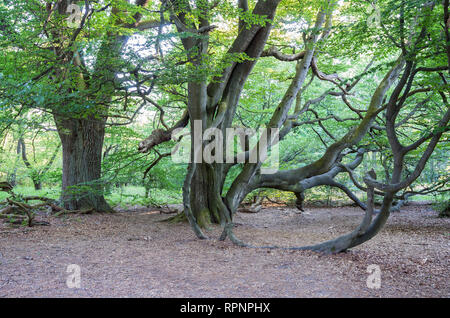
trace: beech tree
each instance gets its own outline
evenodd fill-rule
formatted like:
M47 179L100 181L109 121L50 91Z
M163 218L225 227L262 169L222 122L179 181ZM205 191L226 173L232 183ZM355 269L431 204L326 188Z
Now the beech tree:
M106 158L107 168L120 163L129 153L121 153L115 139L104 146L105 132L111 126L127 126L138 118L147 125L149 136L144 139L135 125L131 133L117 132L127 150L139 142L138 151L128 163L120 182L145 185L148 195L150 180L159 179L152 174L163 163L159 173L169 175L175 164L166 164L173 151L184 142L188 142L190 160L183 183L169 181L171 187L182 186L183 212L174 219L187 219L198 238L206 238L205 230L211 222L223 226L222 240L229 238L239 246L252 246L236 238L233 232L233 219L238 208L249 194L262 188L295 193L297 207L302 210L306 190L325 185L340 189L365 212L361 225L350 234L318 245L285 248L340 252L369 240L381 230L393 210L398 210L410 196L444 190L448 177L435 178L422 188L417 186L418 179L437 150L445 160L449 113L450 22L448 1L402 0L381 0L372 5L363 0L342 1L332 0L166 0L34 1L4 1L0 6L0 45L5 54L0 57L0 135L32 110L51 115L62 145L62 202L66 210L112 211L104 197L105 180L101 161ZM282 164L275 173L265 173L267 154L273 154L281 147ZM209 160L231 152L226 141L240 137L242 150L232 151L232 161ZM30 163L25 154L25 142L19 142L23 163ZM262 136L249 136L255 131L262 128ZM367 200L356 193L355 188L366 193ZM375 207L375 198L382 199L381 207ZM111 184L119 180L110 172ZM305 154L300 161L295 159L298 153ZM148 180L134 180L139 174ZM369 160L369 156L379 156L379 160ZM382 169L371 164L381 162ZM205 160L208 150L212 156ZM343 176L352 183L342 181Z
M332 180L337 174L344 172L351 173L364 154L364 142L378 134L385 134L389 149L393 155L393 172L389 179L380 182L371 171L364 179L368 198L367 203L358 202L367 211L361 224L354 232L332 241L316 245L291 249L309 249L327 252L339 252L367 241L380 230L388 218L395 195L416 180L442 136L448 129L449 112L448 103L448 75L449 65L446 60L449 53L448 40L448 3L417 1L382 1L381 23L376 31L364 30L381 41L380 46L389 52L387 59L376 56L363 73L353 78L342 79L336 74L328 74L318 68L318 62L328 41L336 46L345 34L333 35L339 29L334 24L333 14L343 14L337 1L300 2L304 6L310 5L309 10L317 12L315 19L303 29L303 51L292 55L286 54L274 46L267 47L267 41L272 30L277 10L282 0L259 0L251 7L246 0L238 1L239 9L238 32L226 54L244 54L244 61L234 61L222 69L221 74L210 79L206 75L198 76L187 83L187 111L172 128L156 130L139 145L139 151L145 152L170 139L173 131L190 123L191 159L183 187L184 212L198 238L207 238L202 229L210 221L221 223L224 229L221 239L228 237L237 245L248 246L233 235L233 217L239 205L250 192L259 188L273 188L296 193L300 200L304 189L322 184L329 184L340 187L352 197L352 192ZM356 117L344 119L332 115L324 119L317 114L314 123L321 125L325 120L354 121L353 125L342 137L335 137L330 133L334 140L319 159L294 169L281 170L274 174L261 174L262 157L255 163L248 160L241 166L228 191L224 192L224 183L231 167L237 164L199 162L194 159L203 152L206 142L195 148L194 121L201 121L203 132L210 128L219 128L226 139L227 129L233 126L243 88L253 68L263 57L296 62L296 70L289 87L273 112L266 126L270 136L270 128L279 128L281 140L296 127L309 123L298 121L305 112L314 112L312 106L328 96L340 98L345 106L352 110ZM218 4L205 1L175 1L165 1L172 23L176 26L188 59L197 70L208 68L208 50L211 43L208 34L214 32L214 7ZM385 73L373 92L369 103L358 108L350 103L349 97L362 78L370 73L371 65L378 59ZM404 125L417 111L428 117L430 129L407 146L402 144L397 136ZM307 85L306 80L310 71L317 80L332 82L336 87L303 104L301 96ZM431 115L421 107L417 107L399 123L395 122L399 114L421 103L436 102L437 96L442 100ZM404 160L408 153L418 149L422 152L413 172L404 177ZM383 195L383 205L374 220L374 194ZM369 36L360 31L358 36L353 35L351 41L360 40L362 45ZM342 165L343 158L356 153L355 161L348 165ZM299 12L294 10L297 21L308 20ZM253 149L246 149L247 159L253 150L262 146L261 140ZM367 21L358 21L353 28L360 28ZM427 101L419 100L425 92ZM383 51L373 48L375 54ZM291 1L286 6L296 6ZM268 144L267 151L274 145Z

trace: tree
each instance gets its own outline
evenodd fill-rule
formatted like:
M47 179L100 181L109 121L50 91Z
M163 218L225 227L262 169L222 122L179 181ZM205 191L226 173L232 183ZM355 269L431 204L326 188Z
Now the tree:
M363 73L352 80L342 80L336 75L328 75L318 69L318 58L331 36L330 43L342 39L343 35L333 35L333 15L338 9L335 1L319 1L320 8L311 5L310 12L317 12L313 26L305 30L303 51L289 56L273 47L264 51L280 0L257 1L250 13L247 1L239 1L239 30L226 55L242 54L246 59L229 63L219 75L210 80L207 75L201 74L187 82L187 112L171 129L155 131L140 144L139 151L145 152L170 139L173 131L190 123L191 149L191 159L183 187L184 212L198 238L206 238L201 228L211 220L222 224L224 229L221 239L228 237L238 245L248 246L234 236L232 218L239 205L248 193L259 188L274 188L302 194L306 183L319 185L325 176L331 183L337 172L351 171L351 167L344 168L341 163L344 157L352 153L359 153L356 148L377 130L386 134L389 149L393 154L394 166L391 178L383 183L375 180L376 176L373 172L364 178L367 185L366 215L361 226L352 233L336 240L317 245L298 248L334 252L339 252L362 243L374 236L382 227L388 218L395 194L416 180L442 136L448 129L448 84L443 72L450 66L442 64L442 57L448 53L448 47L434 19L442 14L442 6L435 3L395 1L382 1L384 22L376 32L368 36L367 24L361 18L362 8L357 11L352 7L343 8L341 13L352 13L361 19L353 28L358 31L345 40L361 44L370 42L365 48L372 46L375 55L384 56L376 69L384 71L384 75L373 92L368 106L360 110L349 103L350 92L369 71L370 64ZM207 163L197 161L208 143L195 144L195 121L201 122L202 132L210 128L219 128L226 139L228 128L232 127L243 88L254 65L265 56L271 56L284 61L297 61L296 70L290 85L272 114L266 126L271 141L270 128L279 128L281 140L295 128L304 124L297 119L307 111L314 112L310 107L329 96L341 98L344 103L356 116L348 120L356 123L340 138L335 137L322 125L326 120L347 121L334 115L323 118L316 111L313 122L319 125L333 140L320 157L312 162L294 169L282 170L274 174L260 174L264 158L258 157L257 163L247 161L241 166L228 191L224 191L224 182L231 168L237 164ZM215 15L211 12L215 5L204 1L195 1L195 5L186 1L165 1L191 65L200 71L208 67L209 32L215 29L211 22ZM396 133L403 128L396 125L396 119L400 111L411 110L411 106L420 103L417 98L431 92L426 103L440 96L444 103L428 116L431 130L409 146L401 146ZM309 69L318 80L331 82L337 87L302 105L301 99ZM410 176L401 182L404 158L409 152L419 148L428 140L429 142ZM374 189L380 190L384 198L380 213L372 222ZM258 147L264 146L260 140L255 148L246 150L247 157ZM433 83L433 89L423 89L424 82ZM374 37L382 41L373 48ZM272 145L268 144L265 150L269 151ZM437 76L443 78L435 83Z
M42 190L42 178L48 171L51 167L56 158L60 148L60 145L54 150L45 166L41 169L34 168L28 159L27 155L25 141L21 136L18 141L17 149L17 153L21 155L23 162L30 172L30 176L33 182L35 190Z
M0 134L20 124L30 110L51 115L63 148L62 199L67 209L111 210L103 195L109 185L144 184L146 188L163 184L168 188L178 185L181 166L169 177L167 170L176 166L167 161L172 149L188 143L190 160L182 187L184 212L198 238L205 238L204 228L212 221L223 226L222 240L228 237L236 244L248 246L233 235L233 217L246 196L263 188L295 193L300 210L307 190L321 185L339 188L366 212L362 225L349 235L318 245L294 248L338 252L365 242L379 232L393 210L398 209L412 195L445 191L448 175L434 176L422 186L419 180L433 168L427 162L445 163L448 150L449 46L448 1L378 0L375 10L363 0L349 2L300 0L218 1L199 0L125 1L4 1L0 6L0 44L5 53L0 59L0 108ZM278 172L267 174L265 168L267 155L276 153L277 146L283 151ZM131 154L130 149L145 129L151 135L139 144L139 153ZM230 152L232 161L222 162L214 159ZM382 206L376 210L374 198L383 198ZM356 190L366 192L367 203L360 197ZM75 26L66 22L78 14ZM127 129L142 112L139 123ZM108 127L111 138L103 145ZM234 149L236 139L241 140L241 148ZM261 127L262 135L250 136ZM382 167L374 167L378 155ZM20 155L26 153L21 142Z
M65 208L74 210L91 208L103 212L112 210L104 199L101 167L105 127L109 118L124 119L120 122L111 123L123 125L133 120L138 111L137 102L130 92L133 80L139 83L141 78L138 62L124 59L124 51L131 34L155 27L153 21L142 21L142 9L150 1L138 0L134 5L124 1L114 1L110 3L66 0L56 1L32 1L6 1L2 6L5 10L0 19L2 45L7 53L3 66L2 75L8 78L3 87L5 104L11 109L18 109L18 116L26 109L38 109L52 114L62 145L63 160L62 175L62 201ZM16 68L18 57L25 61L18 70ZM124 109L119 115L115 112L121 105ZM82 2L84 6L83 11L79 7ZM131 71L135 78L128 77ZM25 12L25 18L19 19ZM15 20L19 21L13 26Z

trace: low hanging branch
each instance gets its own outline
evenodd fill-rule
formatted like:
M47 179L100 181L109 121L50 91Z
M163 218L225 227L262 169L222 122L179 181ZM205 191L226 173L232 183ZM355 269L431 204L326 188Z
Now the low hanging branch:
M160 154L157 150L154 151L158 154L158 158L154 160L150 166L145 170L144 174L143 179L145 179L152 168L157 165L160 161L162 159L171 155L170 151L169 153Z
M156 146L160 144L171 140L172 134L175 130L175 129L182 128L186 127L189 121L189 115L187 111L183 115L181 119L171 128L167 130L159 129L154 130L149 137L142 141L139 145L138 151L142 153L148 152Z

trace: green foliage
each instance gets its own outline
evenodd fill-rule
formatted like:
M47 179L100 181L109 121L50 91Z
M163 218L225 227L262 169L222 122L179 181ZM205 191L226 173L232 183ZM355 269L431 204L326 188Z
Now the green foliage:
M135 22L136 13L142 14L145 21L160 19L160 1L150 1L148 8L139 8L129 1L113 0L105 10L103 1L90 2L95 11L74 42L69 42L74 30L66 25L66 16L57 14L45 24L48 17L40 1L17 1L5 0L0 3L0 170L0 180L15 180L17 193L43 195L58 199L62 172L61 152L53 114L74 119L107 120L101 181L108 201L113 205L179 203L187 164L177 164L165 157L145 175L146 171L160 155L170 152L175 143L169 142L144 155L137 152L138 144L155 130L173 126L187 107L186 87L188 83L208 81L217 83L219 75L230 65L251 61L246 52L236 53L228 51L238 32L238 20L242 20L247 29L252 25L266 26L268 18L250 13L257 1L249 1L250 11L245 12L236 6L236 1L219 1L213 9L205 11L206 1L199 1L196 7L186 10L193 1L181 1L174 13L186 12L186 28L199 27L201 19L208 18L218 27L209 33L193 35L192 30L180 32L172 25L144 31L131 30L127 25ZM317 56L318 68L326 74L339 74L342 88L360 76L361 80L348 97L349 103L364 113L378 84L401 52L399 45L409 31L414 35L411 41L424 48L414 61L421 67L436 67L448 63L442 48L442 3L438 3L431 14L421 10L428 0L403 1L385 0L376 1L375 8L366 0L337 2L329 38L318 43ZM317 116L328 119L319 123L299 125L280 144L280 169L285 170L299 167L317 160L334 141L347 133L360 119L339 97L328 95L312 107L315 112L305 111L297 120L302 123L313 122ZM281 62L269 56L258 60L249 77L240 98L233 126L260 128L267 124L295 74L295 62ZM409 123L399 127L399 141L405 145L436 130L435 123L445 109L439 92L450 92L448 75L423 73L417 76L415 86L429 89L410 98L397 119L400 123L416 110ZM310 33L318 10L325 1L301 0L285 0L280 3L266 49L275 45L283 54L295 54L305 49L303 35ZM359 144L371 150L355 173L359 181L368 169L374 168L380 180L389 180L392 157L385 131L372 129ZM448 131L433 154L422 175L412 187L417 191L444 179L448 174ZM310 71L307 81L314 79L301 93L300 105L323 94L337 89L335 84L314 78ZM187 53L180 42L188 37L200 42L209 38L209 46L199 58L202 62L199 67L190 57L196 56L197 48ZM307 192L307 200L342 199L341 193L330 188L318 188ZM74 54L67 60L59 60L53 47L59 40L66 51L81 54L87 62L81 67L74 62ZM410 174L427 144L412 151L406 159L405 177ZM46 190L32 191L32 177L44 170L56 148L57 158L39 178ZM27 167L17 152L17 140L24 137L31 167ZM114 54L115 36L129 37L129 41L121 54ZM293 201L293 194L267 189L267 195L280 200ZM242 168L237 165L230 170L225 183L225 192ZM153 89L149 95L153 103L137 96L135 82L144 90ZM336 179L362 196L345 174ZM380 24L371 25L368 20L380 10ZM74 187L75 192L93 191L90 184ZM381 113L376 123L382 126L385 113ZM158 106L164 109L164 122L160 119ZM162 14L166 22L171 19L169 10ZM355 157L351 155L343 161L347 164ZM336 121L331 116L338 117L349 121ZM427 33L419 36L425 26ZM50 34L57 31L58 37ZM61 76L63 69L67 76Z
M441 196L437 196L433 205L433 207L435 210L439 212L439 216L443 218L447 218L450 217L450 197L447 195L443 195Z

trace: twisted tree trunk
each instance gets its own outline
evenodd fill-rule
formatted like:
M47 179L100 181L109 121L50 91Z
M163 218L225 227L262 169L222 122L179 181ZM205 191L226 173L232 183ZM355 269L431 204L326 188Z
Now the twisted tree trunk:
M217 204L217 197L221 195L221 186L218 180L217 171L214 170L206 164L198 164L191 183L191 192L190 197L193 214L201 227L207 227L208 224L213 223L219 224L221 220Z

